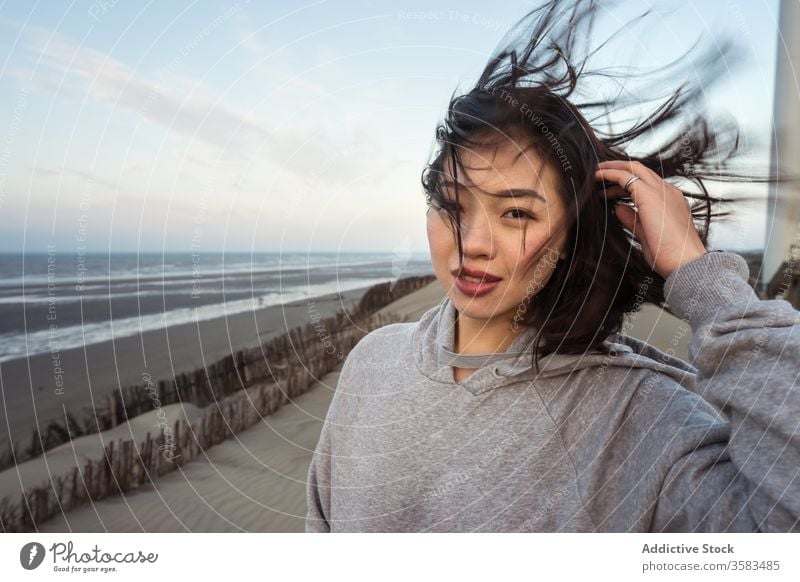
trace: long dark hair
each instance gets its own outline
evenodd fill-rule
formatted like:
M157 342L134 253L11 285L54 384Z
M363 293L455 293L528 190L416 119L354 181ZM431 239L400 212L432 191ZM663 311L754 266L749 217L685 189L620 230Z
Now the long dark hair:
M730 120L711 125L700 103L706 91L729 67L739 48L732 41L721 40L692 60L697 43L677 61L642 74L638 79L651 79L650 87L670 86L670 79L683 81L665 98L606 96L579 101L580 95L593 95L583 84L587 78L619 80L625 77L607 70L589 71L585 66L597 50L589 50L588 42L599 8L596 2L553 0L527 14L513 27L488 63L474 87L463 95L452 94L445 118L436 128L436 153L421 175L428 204L445 210L455 233L460 258L463 262L458 186L454 187L456 206L446 203L442 185L447 159L457 185L457 172L463 168L460 152L520 136L560 174L560 194L567 208L567 260L559 261L548 283L538 293L519 323L539 329L532 358L538 371L538 355L562 353L606 352L602 343L610 335L621 330L625 313L636 311L644 301L665 308L664 281L646 262L639 243L614 215L615 201L606 200L594 175L598 162L609 160L637 160L664 178L677 178L690 204L693 221L705 246L711 222L729 215L729 211L715 211L716 206L734 199L710 196L704 180L747 182L775 181L769 174L758 177L733 171L731 161L740 151L738 126ZM617 133L593 128L611 112L642 103L656 103L647 117ZM649 153L634 155L628 151L643 138L650 141Z

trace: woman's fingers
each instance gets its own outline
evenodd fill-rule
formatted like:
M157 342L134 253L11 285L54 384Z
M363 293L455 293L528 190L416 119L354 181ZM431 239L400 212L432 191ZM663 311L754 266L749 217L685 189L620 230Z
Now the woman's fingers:
M636 161L614 160L599 162L598 168L603 169L609 169L622 170L630 174L638 176L646 182L654 184L658 182L661 178L658 174L640 162Z
M607 197L615 197L630 196L638 206L637 196L649 186L654 188L662 182L662 178L653 171L638 161L612 160L599 163L596 178L611 182L620 187L620 191L614 188L606 192ZM630 181L633 176L639 179Z
M624 190L622 186L614 182L607 181L603 189L602 188L602 193L608 198L630 197L630 192Z
M643 179L633 181L629 186L627 190L624 189L625 184L629 181L632 175L630 171L618 169L598 169L595 173L598 180L602 180L614 183L615 187L606 189L605 195L610 198L615 198L629 196L638 204L636 199L646 185ZM617 190L616 186L620 187Z
M614 209L617 217L626 229L628 230L636 236L639 234L636 232L637 220L637 214L630 206L620 205Z
M633 201L635 209L625 204L618 204L614 209L615 214L626 229L631 232L641 245L644 257L654 270L665 278L682 264L703 254L705 250L703 243L693 225L689 202L682 191L662 178L639 162L610 161L600 163L595 173L596 179L612 185L602 190L607 199L619 199L628 197ZM631 181L635 175L638 179Z

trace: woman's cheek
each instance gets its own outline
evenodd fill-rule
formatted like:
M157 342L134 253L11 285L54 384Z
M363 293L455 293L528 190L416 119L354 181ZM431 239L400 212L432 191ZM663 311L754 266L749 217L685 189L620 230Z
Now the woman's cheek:
M431 252L441 252L443 248L443 235L441 225L441 221L437 216L431 217L429 216L427 223L427 233Z
M533 266L530 266L521 273L517 278L526 288L526 294L536 294L545 286L550 279L555 269L555 264L551 262L551 252L546 249L540 249L534 257L528 259L528 265L533 261Z
M452 233L446 228L441 219L432 209L429 213L427 223L427 233L430 253L434 269L439 276L444 276L445 272L449 272L448 262L453 248L455 248Z
M433 210L429 209L427 214L426 227L429 246L432 252L438 245L438 237L439 237L435 223L435 221L439 220Z

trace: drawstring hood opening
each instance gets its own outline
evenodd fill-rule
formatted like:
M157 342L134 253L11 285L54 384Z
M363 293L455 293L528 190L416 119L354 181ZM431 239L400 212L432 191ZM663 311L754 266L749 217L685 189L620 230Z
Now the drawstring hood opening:
M662 352L650 345L635 338L617 333L610 335L603 343L609 350L608 354L595 351L582 354L565 354L553 353L539 357L540 371L536 375L532 362L532 352L537 333L535 328L524 328L504 352L484 354L460 354L453 351L454 345L456 314L455 306L446 295L439 304L423 314L415 330L413 338L414 361L420 372L430 379L440 383L460 386L476 395L526 379L535 380L569 374L588 367L599 366L622 366L630 368L651 368L671 376L682 383L697 372L694 367L680 359ZM459 381L455 381L454 368L474 369L470 375Z

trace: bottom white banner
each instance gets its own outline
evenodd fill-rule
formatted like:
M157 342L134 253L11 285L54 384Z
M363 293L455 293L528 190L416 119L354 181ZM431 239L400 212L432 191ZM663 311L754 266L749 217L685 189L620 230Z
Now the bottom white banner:
M154 533L126 533L104 534L80 533L72 534L5 534L1 536L3 580L69 579L122 580L164 579L171 575L195 575L202 578L256 575L260 578L356 580L407 580L410 575L424 579L475 580L520 578L529 580L568 576L612 577L616 580L800 580L798 552L800 538L793 534L370 534Z

